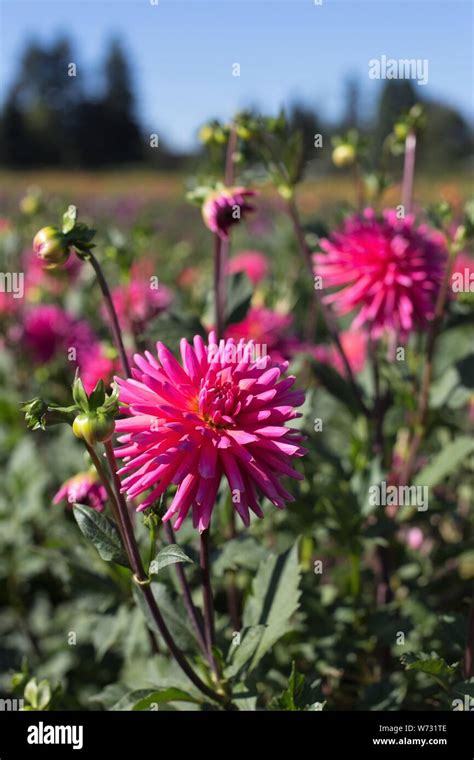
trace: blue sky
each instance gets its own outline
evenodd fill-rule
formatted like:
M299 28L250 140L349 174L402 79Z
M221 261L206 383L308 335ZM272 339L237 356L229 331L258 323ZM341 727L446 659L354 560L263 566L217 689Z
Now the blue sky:
M76 44L78 74L90 82L103 57L107 39L118 35L131 57L139 114L152 132L158 132L177 148L192 147L198 126L212 116L227 118L238 108L254 104L271 113L294 99L305 99L329 118L338 118L344 107L344 82L349 75L358 77L362 87L364 109L369 113L382 83L368 78L368 60L384 55L394 58L420 58L429 60L429 83L420 89L422 96L439 98L461 110L471 120L474 116L473 54L473 6L470 0L324 0L320 6L309 0L159 0L157 6L143 0L0 0L0 92L2 97L15 72L16 64L26 40L33 37L50 42L59 31L69 31ZM232 76L232 63L240 63L241 77Z

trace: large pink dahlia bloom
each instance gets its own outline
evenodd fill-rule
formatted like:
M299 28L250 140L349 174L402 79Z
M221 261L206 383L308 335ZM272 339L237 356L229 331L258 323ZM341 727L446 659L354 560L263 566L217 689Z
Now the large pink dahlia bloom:
M346 314L359 307L359 312L352 325L353 331L364 326L375 340L387 331L396 333L402 340L407 338L411 331L424 327L427 321L433 318L436 299L446 262L447 253L444 238L441 234L425 225L416 226L412 214L404 219L397 218L396 212L391 210L384 212L383 219L379 220L372 209L366 209L362 215L347 219L341 232L334 232L331 238L320 241L324 254L314 254L315 272L322 277L324 288L338 287L337 291L324 297L325 303L333 303L339 314Z
M281 508L294 499L281 483L283 475L302 480L302 475L292 467L291 460L306 453L300 444L303 436L287 426L288 421L300 415L294 410L304 402L304 392L292 389L295 377L281 378L288 365L272 366L268 356L257 362L250 361L252 342L227 340L218 345L212 332L207 346L200 336L195 336L192 347L185 339L181 340L182 367L164 345L157 343L158 360L149 352L134 357L133 380L117 378L121 402L127 404L128 417L117 421L116 427L121 445L115 452L127 462L119 472L124 490L130 499L152 489L138 508L147 509L172 483L179 487L163 520L175 519L174 527L178 529L192 507L193 525L202 531L208 527L222 477L227 480L234 506L246 525L250 523L250 510L262 518L259 496L265 496L276 506Z

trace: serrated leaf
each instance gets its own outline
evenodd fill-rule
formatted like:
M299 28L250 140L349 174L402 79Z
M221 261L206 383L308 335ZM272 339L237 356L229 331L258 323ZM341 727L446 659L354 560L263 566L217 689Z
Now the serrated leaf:
M102 559L106 561L112 561L125 567L129 568L129 563L123 548L119 532L114 523L104 515L91 508L81 504L73 504L73 513L77 523L81 531L86 538L92 542Z
M138 711L152 709L154 705L169 703L175 701L200 704L200 701L181 689L173 687L162 690L158 690L144 689L132 691L122 697L116 704L110 708L114 711Z
M298 541L288 552L281 555L273 555L261 562L252 586L252 592L246 604L243 616L243 627L250 627L264 625L266 629L252 658L249 669L254 669L266 652L283 636L291 629L290 620L299 606L300 591L299 586L301 571L298 561Z
M213 563L213 572L216 577L221 577L227 570L236 570L243 568L253 571L257 569L259 564L268 554L268 550L252 536L247 536L243 535L236 538L232 539L225 544L223 549Z
M414 485L422 485L428 487L433 487L437 485L460 465L466 457L474 452L474 438L471 436L460 436L442 449L431 461L431 462L418 473L414 481Z
M159 551L151 563L149 570L150 574L158 574L161 570L169 565L180 562L188 562L192 564L193 560L187 556L181 548L176 544L172 544L165 547Z
M231 275L228 279L228 290L224 318L226 326L240 322L244 319L250 306L253 293L252 283L244 272L238 272Z
M313 711L322 710L324 706L324 702L322 699L322 693L320 689L320 679L314 681L310 684L307 683L304 675L297 672L295 662L293 662L290 676L288 680L288 685L281 695L273 700L270 706L272 709L288 711Z
M430 655L424 654L407 653L401 656L401 661L407 670L413 670L425 673L440 678L448 678L456 672L456 668L447 664L444 659L434 654Z
M228 664L225 671L226 678L234 678L241 673L254 655L259 645L266 630L265 625L259 625L246 628L239 632L239 638L232 641L227 656Z

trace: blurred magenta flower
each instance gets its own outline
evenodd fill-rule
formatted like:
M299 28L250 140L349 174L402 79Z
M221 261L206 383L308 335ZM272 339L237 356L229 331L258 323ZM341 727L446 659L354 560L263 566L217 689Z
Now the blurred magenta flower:
M69 505L79 503L92 508L99 512L103 511L107 498L107 493L105 487L101 484L95 471L91 471L85 472L81 472L65 481L53 498L53 504L58 504L65 499Z
M45 266L41 259L35 256L31 251L27 251L22 258L25 271L25 289L26 299L31 302L37 301L42 292L46 292L52 295L58 296L62 294L70 282L76 282L82 267L82 261L76 256L69 257L63 266L57 269L51 269Z
M76 324L76 320L59 306L51 304L42 304L27 310L23 320L23 331L24 341L36 362L45 363L53 359L60 351L64 351L70 337Z
M10 316L16 314L21 307L21 299L15 298L13 293L0 291L0 316Z
M91 393L101 378L107 386L111 382L114 372L118 371L119 362L111 358L100 342L94 342L86 349L82 345L78 355L78 365L81 379L87 394Z
M236 224L242 219L245 214L254 210L254 206L248 203L248 199L256 195L255 191L249 190L243 187L231 187L210 193L204 202L202 208L202 215L205 225L222 239L227 240L229 236L229 230L232 225Z
M324 296L325 303L333 303L339 314L346 314L355 309L360 309L352 325L352 329L366 328L374 339L380 338L386 331L394 333L403 341L413 330L421 329L433 318L436 299L446 262L447 250L443 235L425 225L416 226L412 215L400 220L394 210L384 211L383 219L379 220L372 209L366 209L362 216L355 216L347 219L342 230L321 241L321 246L325 253L314 255L315 273L322 277L324 288L340 288L335 292Z
M91 392L100 378L108 385L117 367L117 363L109 357L89 324L84 320L77 319L57 305L49 304L42 304L26 310L23 321L23 341L35 362L45 364L55 359L62 359L64 363L69 360L72 368L78 367L87 392Z
M264 307L256 306L250 308L245 318L241 322L229 325L225 331L225 339L232 339L237 342L242 339L247 340L252 340L262 353L270 354L273 363L285 362L295 351L299 345L297 339L288 332L293 322L292 315L278 312Z
M242 251L233 256L229 262L227 270L229 274L240 272L244 272L254 285L258 285L267 275L269 271L269 266L268 261L265 255L258 251L249 250L247 251Z
M153 266L151 262L142 262L132 267L129 283L115 288L112 292L112 298L121 325L125 328L138 330L142 329L147 322L169 307L173 299L171 291L159 283L157 279L153 274Z
M172 484L179 486L163 520L176 519L174 526L177 530L192 508L193 523L201 532L208 527L222 477L226 478L234 506L246 526L250 521L250 510L262 518L259 497L264 496L280 509L294 499L281 483L281 477L304 478L291 466L291 460L307 453L301 446L302 434L286 426L289 421L301 415L294 410L304 402L304 392L292 389L295 377L280 378L287 365L272 368L269 356L258 362L248 361L253 349L251 342L226 340L217 345L215 335L211 332L207 346L199 335L194 338L193 347L183 338L180 343L183 367L163 344L157 343L158 360L149 352L134 357L133 380L117 378L121 402L128 405L128 418L117 420L116 427L121 445L115 452L127 462L119 472L124 490L131 499L153 488L137 509L149 508Z
M340 333L340 340L350 366L353 373L356 374L362 371L365 365L367 358L367 336L361 330L347 330ZM307 351L319 361L331 365L343 376L346 374L344 364L338 351L334 345L325 344L321 344L316 346L303 346L302 349Z

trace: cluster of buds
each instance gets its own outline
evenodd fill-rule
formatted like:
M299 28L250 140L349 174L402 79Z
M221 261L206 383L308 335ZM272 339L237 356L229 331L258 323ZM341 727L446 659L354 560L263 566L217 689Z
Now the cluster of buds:
M118 389L114 386L110 394L106 393L104 382L100 379L93 391L88 395L85 390L82 382L77 373L73 386L73 395L74 405L63 407L48 403L38 397L26 402L22 407L27 425L31 429L45 429L52 425L63 423L70 424L76 437L84 440L89 447L94 447L96 443L109 441L112 436L115 428L115 418L118 412Z
M85 258L94 246L92 240L95 234L95 230L90 229L87 225L77 222L77 210L75 206L71 205L63 216L61 229L54 226L47 226L38 231L33 240L33 249L36 256L41 259L47 269L57 268L65 264L68 259L72 249L76 250L77 255L81 258Z
M426 117L423 109L420 104L415 104L395 122L393 130L386 139L384 147L391 152L395 157L403 154L405 150L406 140L410 134L418 134L424 128L426 121Z

